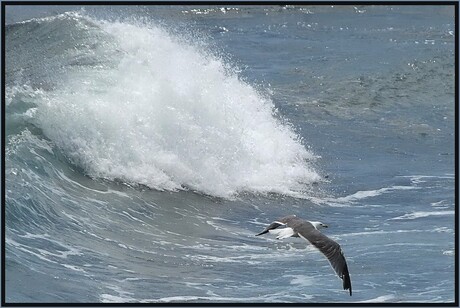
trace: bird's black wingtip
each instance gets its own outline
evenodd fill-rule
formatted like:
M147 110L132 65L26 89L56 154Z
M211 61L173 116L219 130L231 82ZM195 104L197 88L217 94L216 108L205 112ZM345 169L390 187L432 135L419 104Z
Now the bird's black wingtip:
M352 297L352 289L351 284L346 284L348 285L344 284L344 290L349 290L350 297L351 295Z
M255 236L259 236L269 232L269 230L275 229L279 227L280 226L282 225L278 222L274 222L272 223L266 228L261 232L255 235Z
M352 296L352 291L351 280L349 275L347 271L346 273L343 277L343 286L344 290L349 290L350 296Z

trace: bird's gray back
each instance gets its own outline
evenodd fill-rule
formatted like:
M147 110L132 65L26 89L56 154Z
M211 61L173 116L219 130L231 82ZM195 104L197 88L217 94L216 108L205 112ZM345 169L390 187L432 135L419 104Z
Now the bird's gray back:
M294 215L290 215L292 216L287 216L282 219L286 222L286 226L291 228L297 233L301 232L304 233L309 233L314 232L312 231L317 229L310 223L310 222L297 217Z
M287 225L292 222L298 220L303 220L297 217L295 216L297 215L289 215L278 219L277 221L281 222L282 223Z

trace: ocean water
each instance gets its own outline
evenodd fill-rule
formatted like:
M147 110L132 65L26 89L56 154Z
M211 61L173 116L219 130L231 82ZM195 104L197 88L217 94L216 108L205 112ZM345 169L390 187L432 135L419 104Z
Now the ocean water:
M362 303L447 303L455 301L455 17L454 6L213 6L170 6L6 7L6 90L5 139L6 303L23 303ZM347 259L354 295L350 297L322 254L300 239L277 240L272 236L254 237L270 222L289 213L330 225L323 233L340 243Z

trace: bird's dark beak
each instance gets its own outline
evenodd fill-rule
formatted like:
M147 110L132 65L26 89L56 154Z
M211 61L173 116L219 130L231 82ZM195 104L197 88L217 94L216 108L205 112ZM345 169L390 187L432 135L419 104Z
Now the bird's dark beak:
M328 228L328 225L323 224L324 229L325 228Z

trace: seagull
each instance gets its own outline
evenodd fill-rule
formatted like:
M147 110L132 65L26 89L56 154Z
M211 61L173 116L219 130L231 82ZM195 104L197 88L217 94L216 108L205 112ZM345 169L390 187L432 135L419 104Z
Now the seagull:
M326 236L317 230L329 227L321 222L304 220L293 215L288 215L273 222L261 232L255 235L259 236L268 232L276 234L278 239L282 239L290 237L300 237L312 244L323 253L336 273L343 281L343 290L349 290L350 297L352 294L352 289L350 277L344 254L339 244ZM285 228L273 230L281 226L285 226Z

